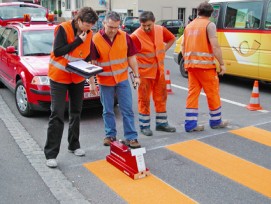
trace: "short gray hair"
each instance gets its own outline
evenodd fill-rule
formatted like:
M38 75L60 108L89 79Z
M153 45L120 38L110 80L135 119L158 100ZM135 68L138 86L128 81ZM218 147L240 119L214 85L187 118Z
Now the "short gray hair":
M107 12L105 17L104 20L106 22L110 21L108 20L110 19L114 21L120 21L120 16L117 12L113 11L108 11L110 12Z

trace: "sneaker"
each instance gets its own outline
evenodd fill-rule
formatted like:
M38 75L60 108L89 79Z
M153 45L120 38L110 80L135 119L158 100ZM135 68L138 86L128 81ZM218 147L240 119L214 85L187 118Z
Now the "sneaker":
M75 150L68 150L69 152L74 154L74 155L78 156L82 157L80 156L85 156L85 151L83 149L79 148Z
M136 148L140 148L141 146L137 139L133 139L131 140L127 140L126 139L125 144L131 148L135 149Z
M173 132L176 132L176 128L169 125L165 125L167 126L156 126L156 131Z
M153 134L152 130L148 128L144 128L146 129L141 129L141 133L145 135L146 136L152 136Z
M221 121L221 123L219 125L215 126L211 126L212 130L213 129L225 128L229 123L226 119L225 121Z
M104 139L104 144L103 142L104 146L110 146L110 143L114 141L116 141L116 137L107 137L105 138Z
M56 168L57 167L57 163L56 159L47 159L46 161L46 165L51 168Z
M187 131L188 132L195 132L193 131L197 132L202 131L204 130L204 126L202 125L197 125L196 127L191 130Z

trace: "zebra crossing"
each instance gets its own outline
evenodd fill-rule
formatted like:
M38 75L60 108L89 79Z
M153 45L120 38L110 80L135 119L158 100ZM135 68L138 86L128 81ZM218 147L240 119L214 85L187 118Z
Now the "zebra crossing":
M233 130L211 138L194 139L170 145L147 152L145 160L148 168L150 168L152 175L146 178L138 180L133 180L104 160L97 161L83 164L86 168L120 197L125 201L129 203L225 203L271 203L271 133L263 128L251 126Z

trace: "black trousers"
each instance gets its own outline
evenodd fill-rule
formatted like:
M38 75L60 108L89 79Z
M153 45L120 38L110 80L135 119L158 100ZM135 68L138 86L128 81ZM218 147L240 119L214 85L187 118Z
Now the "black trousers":
M84 88L84 82L76 84L72 83L70 84L64 84L55 82L50 79L51 95L51 114L49 118L49 122L48 126L46 143L44 149L46 159L55 159L59 153L61 141L63 133L64 127L64 119L66 99L66 95L68 90L69 100L69 119L68 142L69 143L68 150L75 150L80 148L79 138L80 126L80 120L82 108Z

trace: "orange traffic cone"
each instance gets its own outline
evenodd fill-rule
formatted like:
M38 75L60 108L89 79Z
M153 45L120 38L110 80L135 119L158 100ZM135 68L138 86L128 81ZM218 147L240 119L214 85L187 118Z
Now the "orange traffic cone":
M249 105L246 106L246 108L252 111L258 110L262 110L262 107L260 106L259 93L259 85L257 79L256 81L255 79L254 84L251 96Z
M167 93L169 94L173 94L173 92L171 88L170 72L170 71L171 70L166 70L166 74L165 77L166 83Z

